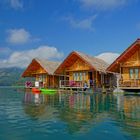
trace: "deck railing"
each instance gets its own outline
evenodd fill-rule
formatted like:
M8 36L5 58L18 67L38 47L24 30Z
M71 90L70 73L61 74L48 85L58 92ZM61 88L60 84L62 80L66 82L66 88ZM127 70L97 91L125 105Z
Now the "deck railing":
M59 87L62 88L84 88L86 84L88 89L89 87L90 89L90 85L89 82L85 83L85 81L74 81L64 80L60 80L59 83Z
M140 87L140 79L135 79L123 80L121 79L119 83L119 86L122 87Z

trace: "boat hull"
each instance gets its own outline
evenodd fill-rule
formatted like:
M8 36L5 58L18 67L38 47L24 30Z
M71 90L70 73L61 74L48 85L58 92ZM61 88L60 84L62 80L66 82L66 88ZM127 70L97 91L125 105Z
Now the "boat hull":
M32 88L32 93L36 94L40 94L41 92L41 90L37 88Z
M55 94L57 90L53 89L41 89L41 93L46 94Z

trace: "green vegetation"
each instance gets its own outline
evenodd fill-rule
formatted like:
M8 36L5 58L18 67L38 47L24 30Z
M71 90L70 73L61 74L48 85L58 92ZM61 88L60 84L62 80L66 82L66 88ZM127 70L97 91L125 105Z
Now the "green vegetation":
M14 67L15 68L1 68L0 71L0 86L20 86L24 85L26 79L22 78L21 75L23 73L24 69L22 69Z

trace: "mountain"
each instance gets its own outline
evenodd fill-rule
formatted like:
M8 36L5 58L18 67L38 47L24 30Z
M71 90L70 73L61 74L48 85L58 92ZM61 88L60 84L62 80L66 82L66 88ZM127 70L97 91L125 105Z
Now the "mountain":
M20 85L24 85L25 79L21 77L22 72L23 74L24 69L14 67L12 68L0 68L0 86L7 86Z

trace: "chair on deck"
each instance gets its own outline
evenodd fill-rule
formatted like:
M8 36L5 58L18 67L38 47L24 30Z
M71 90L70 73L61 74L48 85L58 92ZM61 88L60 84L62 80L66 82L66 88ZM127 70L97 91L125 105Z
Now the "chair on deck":
M26 81L25 83L25 87L28 88L32 87L32 82L30 81Z

